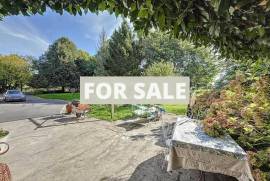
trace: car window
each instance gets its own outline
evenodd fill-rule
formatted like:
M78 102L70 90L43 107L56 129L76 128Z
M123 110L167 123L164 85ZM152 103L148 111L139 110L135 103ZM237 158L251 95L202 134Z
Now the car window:
M8 91L7 94L20 94L20 91L14 90L10 90L12 91Z

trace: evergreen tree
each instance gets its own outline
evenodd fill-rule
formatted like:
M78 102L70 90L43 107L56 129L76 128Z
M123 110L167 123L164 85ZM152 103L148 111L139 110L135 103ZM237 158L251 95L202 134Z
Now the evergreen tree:
M108 43L108 56L105 57L105 61L103 63L105 70L106 71L108 75L115 76L131 76L140 75L141 72L140 67L142 56L140 44L138 40L135 40L135 36L132 31L127 22L128 21L123 21L123 22L118 30L114 31Z
M104 63L108 56L108 42L106 33L104 29L102 29L102 31L99 36L98 49L98 51L95 58L96 58L96 68L94 72L95 75L100 76L104 76L108 75L104 67Z

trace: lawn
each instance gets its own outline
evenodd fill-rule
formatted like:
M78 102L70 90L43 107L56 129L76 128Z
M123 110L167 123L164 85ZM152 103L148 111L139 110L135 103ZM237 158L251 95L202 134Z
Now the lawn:
M132 105L115 105L115 112L113 118L114 119L111 119L111 106L109 105L91 105L91 110L89 115L90 117L94 117L99 119L108 120L122 120L127 119L133 117L132 108L133 110ZM75 99L79 100L81 98L80 97L79 93L54 93L50 94L41 94L35 95L41 98L48 99L57 99L62 100L71 101ZM186 105L163 105L162 107L164 108L166 112L171 113L178 115L185 115L186 113Z
M47 94L39 94L35 95L35 96L46 99L56 99L70 101L75 100L73 99L79 100L80 98L80 94L78 93L49 93Z
M177 105L163 105L162 107L164 108L166 112L172 113L178 115L186 115L187 105L179 104L175 104Z
M114 120L112 121L119 120L123 120L131 118L134 116L132 110L132 105L115 105L114 114L113 119L111 119L111 105L91 105L90 117L93 117L104 120Z

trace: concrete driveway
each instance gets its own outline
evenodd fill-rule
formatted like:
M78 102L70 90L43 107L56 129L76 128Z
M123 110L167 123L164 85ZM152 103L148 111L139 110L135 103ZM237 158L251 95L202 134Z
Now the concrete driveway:
M0 127L10 131L7 141L10 146L10 150L5 154L1 156L1 162L8 164L14 181L100 181L184 181L201 180L201 171L182 170L171 173L166 173L166 162L164 159L164 152L166 148L162 139L161 122L151 122L147 124L142 123L133 125L118 124L94 119L86 119L78 122L73 116L64 116L53 116L27 119L25 120L0 123ZM215 174L205 174L205 180L210 181L214 181L219 180ZM166 116L163 121L171 123L177 119L173 116ZM229 181L229 178L222 181Z
M49 100L43 99L33 96L27 95L27 101L25 102L10 102L6 103L0 100L0 122L5 122L12 121L21 120L29 118L33 118L51 115L58 114L59 114L61 109L64 105L67 102L60 100Z

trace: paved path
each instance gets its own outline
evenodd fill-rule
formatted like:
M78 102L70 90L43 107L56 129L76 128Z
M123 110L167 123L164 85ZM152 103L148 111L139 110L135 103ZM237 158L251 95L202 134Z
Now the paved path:
M10 132L7 142L11 145L9 152L1 156L1 162L7 163L11 169L13 181L72 181L76 180L83 181L175 181L179 180L184 181L188 181L199 180L200 175L199 171L194 172L188 171L169 174L166 171L166 164L163 153L165 149L162 139L161 122L154 122L146 124L136 124L132 125L118 124L92 119L88 119L78 122L72 117L65 117L55 116L9 122L0 123L0 127L9 130ZM173 122L176 117L168 116L164 118L168 122ZM209 177L205 179L211 181L216 180Z
M33 96L27 96L27 101L25 102L10 102L6 103L2 101L0 101L0 122L5 122L12 121L21 120L29 118L33 118L51 115L55 114L59 114L61 109L64 105L66 101L56 100L49 100L43 99Z

